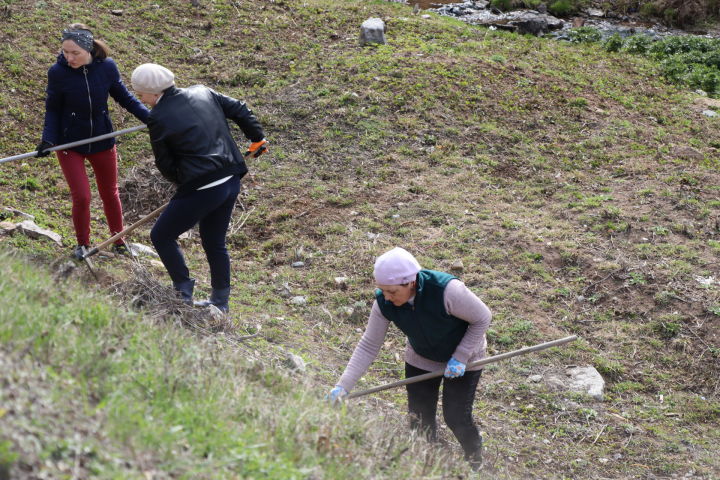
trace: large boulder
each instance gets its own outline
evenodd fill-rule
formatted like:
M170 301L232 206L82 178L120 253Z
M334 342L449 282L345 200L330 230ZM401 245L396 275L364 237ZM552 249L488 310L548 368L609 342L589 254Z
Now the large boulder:
M363 46L370 44L386 44L385 35L386 28L384 21L379 18L370 18L362 22L360 36L360 44Z

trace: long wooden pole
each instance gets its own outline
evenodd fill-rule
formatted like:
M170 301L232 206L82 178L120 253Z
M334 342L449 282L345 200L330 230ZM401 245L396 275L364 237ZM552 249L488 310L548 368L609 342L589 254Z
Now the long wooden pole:
M96 254L117 240L125 236L137 228L143 225L161 213L168 205L167 203L159 207L133 224L126 228L90 250L82 257L84 261L89 257Z
M530 353L565 344L577 339L577 335L572 335L567 337L525 348L485 358L468 364L467 368L490 364L513 357ZM347 399L356 398L384 390L418 382L432 378L438 377L444 375L444 370L437 371L415 376L391 383L356 392L352 392L346 397Z

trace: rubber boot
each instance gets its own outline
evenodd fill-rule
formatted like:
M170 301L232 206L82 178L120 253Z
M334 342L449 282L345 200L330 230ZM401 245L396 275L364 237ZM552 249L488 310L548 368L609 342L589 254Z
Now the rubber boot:
M198 301L194 302L194 306L199 307L206 307L212 305L216 306L223 313L227 314L229 310L229 306L228 303L230 291L230 286L222 289L217 289L213 288L209 300Z
M192 299L195 279L190 279L184 282L178 283L173 282L173 286L178 293L183 303L189 305L193 305L193 301Z

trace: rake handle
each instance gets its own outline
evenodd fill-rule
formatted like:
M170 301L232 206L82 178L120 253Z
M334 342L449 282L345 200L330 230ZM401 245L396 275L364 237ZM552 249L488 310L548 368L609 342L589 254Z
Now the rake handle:
M150 220L158 215L168 206L169 202L159 207L122 231L114 235L105 241L88 251L82 258L85 259L96 254L117 240L133 231L139 227L150 221Z
M577 335L573 335L567 337L501 354L485 358L471 363L467 365L468 368L490 364L513 357L565 344L578 339ZM434 372L430 372L420 375L407 378L402 380L361 391L349 393L346 398L348 399L355 398L388 389L415 383L444 375L444 370L439 370Z

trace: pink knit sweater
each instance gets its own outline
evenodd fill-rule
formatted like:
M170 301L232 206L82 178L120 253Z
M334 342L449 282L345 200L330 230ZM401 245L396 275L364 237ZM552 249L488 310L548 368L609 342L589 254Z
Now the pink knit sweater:
M460 280L454 279L447 284L444 294L445 310L450 314L469 323L469 327L453 354L454 359L466 364L479 360L485 356L486 344L486 332L489 327L492 315L488 307L472 292ZM367 370L378 354L383 344L390 323L381 312L379 306L374 302L366 329L337 385L342 386L348 393ZM405 352L405 361L414 367L429 371L443 370L447 364L427 359L417 354L407 342ZM481 366L468 369L479 370Z

